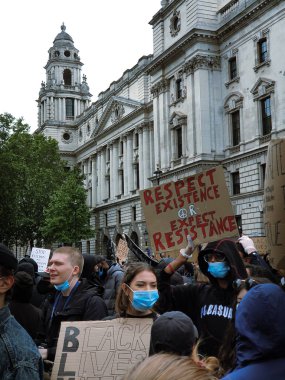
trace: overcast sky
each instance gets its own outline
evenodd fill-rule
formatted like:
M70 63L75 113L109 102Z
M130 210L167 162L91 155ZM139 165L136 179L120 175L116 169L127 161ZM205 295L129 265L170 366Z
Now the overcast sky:
M84 64L81 73L86 75L90 91L93 95L92 101L96 101L99 93L107 89L112 81L119 79L125 70L133 67L141 56L153 53L152 36L152 26L148 24L154 14L159 11L161 0L47 0L2 0L0 4L1 19L0 26L0 45L1 49L0 70L1 75L0 106L0 114L6 112L10 113L17 118L24 117L24 121L30 125L33 132L37 127L37 105L36 101L42 81L46 80L44 67L48 59L48 50L53 44L53 40L60 31L63 21L66 26L66 31L73 38L75 47L79 50L80 59Z

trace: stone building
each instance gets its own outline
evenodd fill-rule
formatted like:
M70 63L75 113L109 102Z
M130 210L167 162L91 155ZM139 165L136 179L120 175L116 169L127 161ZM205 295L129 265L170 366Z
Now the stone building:
M285 26L285 3L277 0L233 0L229 1L209 0L161 0L161 7L149 23L153 29L153 54L141 57L135 66L125 71L119 80L112 82L107 90L100 93L96 101L91 103L91 96L85 75L81 75L82 63L71 36L67 34L63 24L50 49L46 70L46 82L42 82L38 100L39 114L37 133L43 133L56 139L69 168L78 164L85 175L85 185L88 196L88 204L93 212L92 222L96 230L96 236L88 241L82 241L83 252L104 251L109 238L116 242L124 231L145 250L148 240L147 233L138 190L194 174L214 165L223 166L236 218L245 233L254 236L264 236L263 219L263 190L267 145L271 139L285 137L285 69L282 57L283 33Z

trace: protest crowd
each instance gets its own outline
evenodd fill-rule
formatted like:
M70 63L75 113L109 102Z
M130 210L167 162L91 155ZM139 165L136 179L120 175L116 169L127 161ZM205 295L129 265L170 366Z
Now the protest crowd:
M138 318L151 321L149 352L120 377L126 380L137 379L262 379L284 379L285 367L285 330L283 326L285 318L285 296L283 275L272 268L256 250L252 239L242 234L238 239L223 239L200 246L196 264L188 261L194 251L190 243L174 258L168 258L162 251L156 266L140 261L120 264L118 260L111 261L101 255L82 255L77 248L64 246L54 250L51 255L46 272L40 274L37 270L37 263L27 256L18 263L14 255L4 244L0 244L0 265L1 303L0 316L1 352L0 379L47 379L51 377L62 322L87 321L110 321L128 318ZM198 275L200 271L203 275L202 280Z
M141 198L146 221L152 221L148 226L155 255L141 250L126 234L122 234L116 249L106 257L102 254L82 254L77 247L63 245L49 252L42 272L42 263L36 255L17 260L11 249L0 242L0 380L86 380L91 379L106 380L217 380L285 380L285 267L281 228L283 209L277 220L270 214L274 208L271 204L277 197L267 198L265 212L267 227L279 225L280 231L268 240L272 249L268 255L260 255L252 238L246 235L236 224L227 200L222 168L215 168L198 177L141 191ZM195 192L194 182L198 186L209 186L215 189L212 197L205 191L200 192L200 197L211 197L179 210L178 204L186 199L185 192ZM171 206L169 197L174 194L178 197ZM279 192L283 197L284 185Z

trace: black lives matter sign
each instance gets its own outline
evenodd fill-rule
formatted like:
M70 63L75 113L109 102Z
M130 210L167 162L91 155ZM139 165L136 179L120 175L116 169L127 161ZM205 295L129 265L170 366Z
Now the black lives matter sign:
M153 322L151 318L121 318L108 321L68 322L62 322L57 348L55 360L51 380L118 380L134 365L148 356L150 340L150 331Z

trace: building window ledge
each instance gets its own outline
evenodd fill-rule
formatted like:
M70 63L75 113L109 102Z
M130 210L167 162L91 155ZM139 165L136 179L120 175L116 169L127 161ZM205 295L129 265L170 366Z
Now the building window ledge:
M225 83L225 87L228 88L231 84L235 83L239 83L240 79L239 75L238 77L236 77L229 81Z
M270 141L271 139L271 133L268 134L260 137L259 140L260 144L266 143Z
M236 146L229 147L229 152L232 154L240 152L240 145L236 145Z
M261 68L265 66L270 66L271 64L271 59L270 61L269 59L261 63L256 64L253 68L254 71L256 72Z

